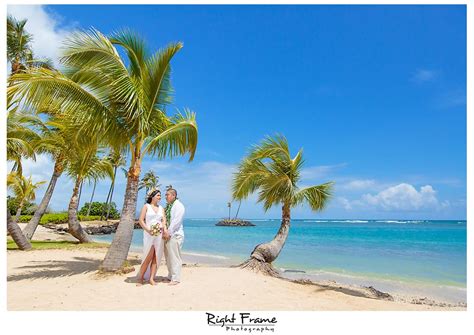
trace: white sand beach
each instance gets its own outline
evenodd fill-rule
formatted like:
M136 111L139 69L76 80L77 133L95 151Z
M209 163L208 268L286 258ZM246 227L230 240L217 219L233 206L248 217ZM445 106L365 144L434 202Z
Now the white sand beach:
M7 251L7 308L11 311L26 311L37 310L54 311L65 310L70 311L83 310L94 311L137 310L185 311L192 310L269 310L294 311L325 311L386 310L402 311L415 310L465 310L465 307L442 307L396 301L389 301L364 297L356 290L334 284L330 286L300 284L236 268L207 266L202 264L186 264L183 269L182 282L176 286L169 286L163 280L167 273L166 266L162 265L158 271L158 285L154 286L147 284L141 287L135 286L135 272L119 275L101 275L97 270L106 252L106 248L84 249L75 249L18 251L14 250ZM66 235L60 235L40 226L35 238L54 240L71 239ZM131 252L128 258L137 271L140 255Z

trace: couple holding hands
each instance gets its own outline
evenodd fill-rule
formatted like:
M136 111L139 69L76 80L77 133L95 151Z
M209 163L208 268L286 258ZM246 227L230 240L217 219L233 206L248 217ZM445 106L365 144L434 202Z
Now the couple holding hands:
M154 279L159 265L164 254L168 271L168 277L169 285L174 285L179 284L182 264L181 255L181 250L184 238L183 221L185 210L184 206L177 198L177 191L171 187L167 189L165 196L167 204L165 208L160 205L161 193L159 190L152 190L147 196L147 200L140 213L139 219L139 223L143 230L143 251L142 262L137 277L137 286L141 286L146 279L152 285L157 285Z

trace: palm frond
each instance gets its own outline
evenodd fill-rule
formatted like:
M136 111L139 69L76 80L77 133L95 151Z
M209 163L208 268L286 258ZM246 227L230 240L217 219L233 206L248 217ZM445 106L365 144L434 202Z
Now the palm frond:
M152 55L146 62L147 73L146 74L146 80L143 81L144 97L146 100L147 115L151 114L154 108L155 109L163 110L166 105L172 102L172 97L171 95L173 91L171 86L170 75L171 72L170 65L171 60L174 56L184 45L180 42L175 43L170 43L168 46Z
M280 160L283 162L287 162L291 159L287 140L283 135L278 134L273 137L267 136L260 144L253 146L248 156L250 160L251 159L264 159L266 158L274 160Z
M265 164L258 160L254 160L244 159L240 164L237 172L234 174L232 186L232 196L234 200L241 200L246 199L249 195L253 193L261 186L262 182L270 173L268 169Z
M298 205L304 203L308 203L310 207L313 211L321 211L326 205L329 199L332 195L333 182L328 182L323 184L315 186L307 187L298 191L295 195L293 202L293 205Z
M157 136L149 141L143 150L145 154L150 153L157 156L158 158L173 157L190 153L189 161L193 160L196 151L198 138L198 130L195 115L195 113L186 109L184 113L185 114L179 113L170 120L170 125L162 132Z
M124 29L115 33L109 38L111 43L122 47L126 50L130 64L130 72L134 77L142 78L142 73L146 68L146 64L147 53L145 44L143 40L135 33L128 29Z

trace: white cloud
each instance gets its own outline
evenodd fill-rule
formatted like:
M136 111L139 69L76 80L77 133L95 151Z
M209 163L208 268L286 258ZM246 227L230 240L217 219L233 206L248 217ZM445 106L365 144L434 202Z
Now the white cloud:
M376 184L375 180L369 179L363 179L361 180L353 180L349 182L341 184L341 185L337 187L340 189L352 191L359 190L366 190L369 188L373 188Z
M316 166L305 168L304 167L301 171L301 178L307 180L309 180L321 178L327 176L333 172L338 169L346 166L348 164L344 163L339 163L341 164L331 165Z
M48 182L51 177L53 170L54 164L48 156L44 154L36 155L36 161L30 159L22 160L23 175L27 178L31 176L34 183L42 181L46 181ZM8 162L7 167L9 172L13 166L13 162ZM40 189L46 187L44 184Z
M46 183L40 186L36 192L36 203L40 202L49 183L53 173L54 163L48 155L42 154L36 156L36 161L29 159L22 159L23 176L28 177L32 177L33 182L45 181ZM64 210L67 208L73 188L73 182L64 172L57 182L55 188L49 207L56 211ZM10 171L13 165L13 162L7 162L7 170Z
M223 163L215 161L209 161L197 163L193 162L189 163L170 160L165 162L143 162L142 174L151 169L159 176L162 189L171 184L178 192L178 196L186 206L189 217L215 217L226 216L227 210L227 202L231 200L231 187L232 175L236 168L236 165ZM139 197L141 200L144 196L144 191L141 191Z
M419 191L413 186L410 184L403 183L388 188L375 195L369 194L362 195L362 200L368 205L385 210L414 211L422 209L437 209L441 206L436 196L436 192L431 185L422 186Z
M413 75L411 79L411 80L415 82L420 83L426 82L434 80L437 75L437 72L433 70L423 69L418 69Z
M45 6L37 5L10 5L7 9L8 14L12 15L18 19L28 19L25 29L33 36L32 48L37 58L50 58L56 66L59 64L60 48L65 38L69 33L71 29L60 28L60 18L55 15L51 12L46 10Z
M344 197L339 197L335 200L346 210L352 210L352 206L351 201Z

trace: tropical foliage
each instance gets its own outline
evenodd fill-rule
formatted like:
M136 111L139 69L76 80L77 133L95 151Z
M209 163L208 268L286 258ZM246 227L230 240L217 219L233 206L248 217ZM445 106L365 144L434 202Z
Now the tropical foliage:
M152 54L148 54L144 41L137 35L125 29L108 37L96 30L75 32L65 43L65 51L62 60L64 72L42 68L38 68L14 75L13 82L7 93L10 100L20 99L27 106L34 109L50 104L61 106L65 117L81 127L77 130L89 134L100 134L110 147L121 152L128 151L130 155L130 163L127 176L127 183L120 225L102 266L105 271L114 271L120 268L127 256L131 241L137 202L138 185L142 160L145 155L152 155L158 158L172 157L189 153L192 161L197 147L197 127L194 113L188 110L169 117L165 108L172 101L171 72L170 61L182 47L182 42L170 43L167 47ZM117 47L122 48L127 59L122 59Z
M162 185L160 184L159 183L159 177L154 173L155 172L151 170L147 172L146 172L143 177L139 184L138 189L140 190L144 188L146 189L146 193L148 194L150 190L157 189Z
M86 202L80 210L79 213L81 215L87 215L88 210L89 211L89 215L94 216L98 216L100 219L106 209L108 209L109 213L109 216L105 218L108 219L117 219L121 216L117 210L115 202L107 203L100 202L96 202L88 203ZM90 212L89 210L90 207Z
M40 224L64 224L68 223L68 213L66 212L62 212L60 213L54 213L44 214L41 219ZM81 221L95 221L100 219L100 216L96 215L87 216L83 215L78 215L78 220ZM32 217L32 215L21 215L18 222L24 223L30 221Z
M32 177L27 178L17 173L12 173L8 174L7 180L7 184L8 188L12 191L15 197L19 202L15 218L16 223L21 214L22 209L24 204L35 200L36 196L35 192L41 185L45 183L44 180L33 184Z

